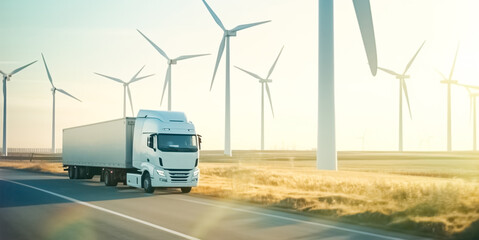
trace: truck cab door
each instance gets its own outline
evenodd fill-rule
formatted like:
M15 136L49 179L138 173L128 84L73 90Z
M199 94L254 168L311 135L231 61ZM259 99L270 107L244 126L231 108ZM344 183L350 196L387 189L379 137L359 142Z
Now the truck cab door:
M157 136L156 134L152 134L147 137L147 145L148 149L147 153L145 157L146 157L145 161L148 162L156 158L157 154Z

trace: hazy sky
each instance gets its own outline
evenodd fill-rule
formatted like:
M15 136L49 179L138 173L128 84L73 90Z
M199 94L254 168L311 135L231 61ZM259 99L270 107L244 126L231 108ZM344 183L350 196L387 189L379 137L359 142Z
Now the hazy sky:
M127 80L144 65L143 75L155 73L155 76L130 85L136 112L139 108L167 110L166 100L160 107L160 98L167 67L166 62L136 30L138 28L157 44L171 57L188 54L211 53L212 55L179 62L172 70L173 110L184 111L204 137L204 149L222 149L224 144L224 56L221 63L211 93L209 89L219 44L223 33L200 0L86 1L66 1L2 0L0 20L0 70L7 72L35 60L39 61L12 78L8 85L8 147L50 147L52 103L51 89L41 58L42 52L45 56L55 84L84 101L80 103L61 94L57 93L57 147L61 148L61 129L121 117L123 112L123 90L120 84L93 74L97 72ZM425 39L426 44L409 71L411 77L407 82L413 117L411 121L404 101L404 150L444 150L446 145L446 86L439 83L441 77L435 72L436 68L449 75L457 44L461 42L454 78L465 83L479 85L479 36L477 29L479 2L471 0L370 0L376 36L379 66L401 72ZM246 23L268 20L272 22L238 32L237 37L231 38L231 64L265 76L282 46L284 50L271 77L273 81L270 85L275 114L273 119L269 105L265 106L265 144L267 149L311 149L316 147L317 109L317 39L318 0L242 0L209 0L208 2L228 29ZM396 150L398 143L398 101L399 81L392 76L379 71L375 78L370 74L351 0L335 0L336 104L338 150ZM231 67L232 149L260 149L260 104L261 88L258 81ZM452 93L453 150L467 150L472 148L472 126L469 116L469 99L465 89L453 86Z

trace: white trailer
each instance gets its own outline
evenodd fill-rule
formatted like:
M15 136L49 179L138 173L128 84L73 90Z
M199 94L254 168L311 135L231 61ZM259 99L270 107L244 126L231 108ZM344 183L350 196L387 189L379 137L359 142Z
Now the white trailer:
M197 135L193 124L187 121L185 114L181 112L168 112L162 111L140 110L136 118L125 118L70 128L63 130L63 164L71 179L90 179L95 175L100 175L100 181L104 181L106 186L116 186L118 182L140 188L144 188L146 192L152 193L156 187L174 187L181 188L182 192L188 192L199 183L199 170L198 166L201 137Z

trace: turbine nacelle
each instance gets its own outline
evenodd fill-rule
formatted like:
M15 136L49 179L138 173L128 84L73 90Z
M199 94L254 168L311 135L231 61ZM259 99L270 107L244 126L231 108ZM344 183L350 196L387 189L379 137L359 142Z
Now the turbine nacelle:
M226 30L224 31L224 35L225 37L229 37L233 36L233 37L237 35L237 31L230 30Z
M13 75L10 74L6 75L8 74L3 74L3 73L2 71L3 76L3 80L10 81L10 77Z
M410 75L397 75L396 78L397 79L401 80L402 79L406 79L410 78Z
M177 60L175 59L170 59L166 62L170 65L172 65L177 64Z
M457 84L458 82L458 80L443 80L441 81L440 82L440 83L447 84Z
M263 79L258 81L260 82L258 83L271 83L272 81L272 79Z

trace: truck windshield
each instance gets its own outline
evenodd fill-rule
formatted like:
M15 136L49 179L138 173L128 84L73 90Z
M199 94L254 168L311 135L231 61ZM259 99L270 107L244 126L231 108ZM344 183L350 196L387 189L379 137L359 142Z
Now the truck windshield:
M198 151L196 135L189 135L169 134L158 134L158 148L160 151L169 152L194 152Z

